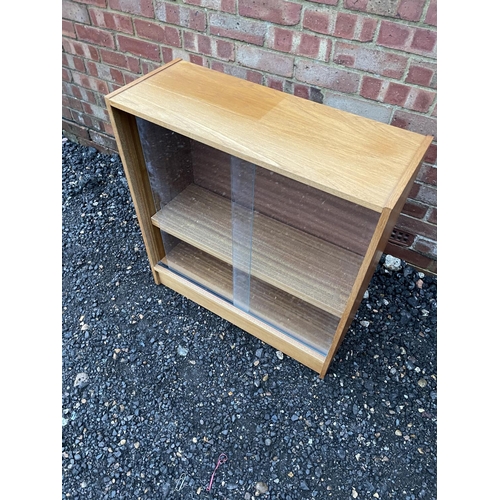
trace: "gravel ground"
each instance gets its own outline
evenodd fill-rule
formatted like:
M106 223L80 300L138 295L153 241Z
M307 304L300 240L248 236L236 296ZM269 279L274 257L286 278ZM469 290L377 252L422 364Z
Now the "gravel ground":
M436 278L424 275L402 261L400 271L386 269L383 257L355 319L324 381L309 369L174 292L153 282L126 181L118 155L106 155L63 139L62 170L63 179L62 336L62 498L81 499L294 499L436 499L436 438L436 349ZM211 491L206 491L220 455L228 457L215 471Z

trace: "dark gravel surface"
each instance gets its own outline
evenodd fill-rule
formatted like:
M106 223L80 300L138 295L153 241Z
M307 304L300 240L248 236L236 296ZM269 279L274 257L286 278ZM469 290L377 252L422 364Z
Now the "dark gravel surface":
M63 235L62 240L62 499L254 499L436 499L436 447L437 363L436 346L436 277L425 276L404 262L399 272L385 269L383 257L355 319L325 379L285 355L281 360L276 350L174 292L153 282L120 159L63 139L62 172ZM228 458L215 472L211 491L206 490L221 453Z

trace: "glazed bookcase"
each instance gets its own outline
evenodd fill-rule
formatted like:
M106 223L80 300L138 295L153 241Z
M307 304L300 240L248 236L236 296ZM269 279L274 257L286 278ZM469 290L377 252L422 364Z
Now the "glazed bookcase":
M323 378L354 316L409 191L432 137L414 133L338 110L177 59L106 96L107 105L155 282L169 287L314 370Z

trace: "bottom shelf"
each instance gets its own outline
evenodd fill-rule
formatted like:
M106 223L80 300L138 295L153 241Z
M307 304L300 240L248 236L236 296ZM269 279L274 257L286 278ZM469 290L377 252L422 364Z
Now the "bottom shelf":
M290 339L316 351L324 358L327 354L339 322L337 317L318 308L292 295L282 291L262 281L252 277L249 304L249 314L267 323L287 335ZM233 275L231 266L184 242L179 242L169 253L164 261L169 269L215 293L230 303L233 301Z

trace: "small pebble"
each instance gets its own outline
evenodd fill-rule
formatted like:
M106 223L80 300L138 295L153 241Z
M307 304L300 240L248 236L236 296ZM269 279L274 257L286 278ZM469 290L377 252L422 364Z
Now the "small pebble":
M177 351L178 354L183 357L187 356L189 350L181 346L178 346Z
M279 358L277 359L283 360L284 355L283 354L282 352L278 350L277 352L276 350L276 356Z
M364 327L368 327L370 324L370 322L366 320L364 320L359 323Z
M427 381L425 379L421 378L420 380L419 378L418 385L422 388L423 388L427 386Z
M76 387L74 388L81 389L85 387L89 384L89 377L85 372L81 372L76 375L73 386Z
M384 267L389 270L393 271L397 271L401 270L402 266L401 260L398 258L394 257L390 255L386 255L386 257L384 263Z
M257 482L255 486L256 492L260 494L264 494L268 492L268 485L264 482L260 481L258 482Z

